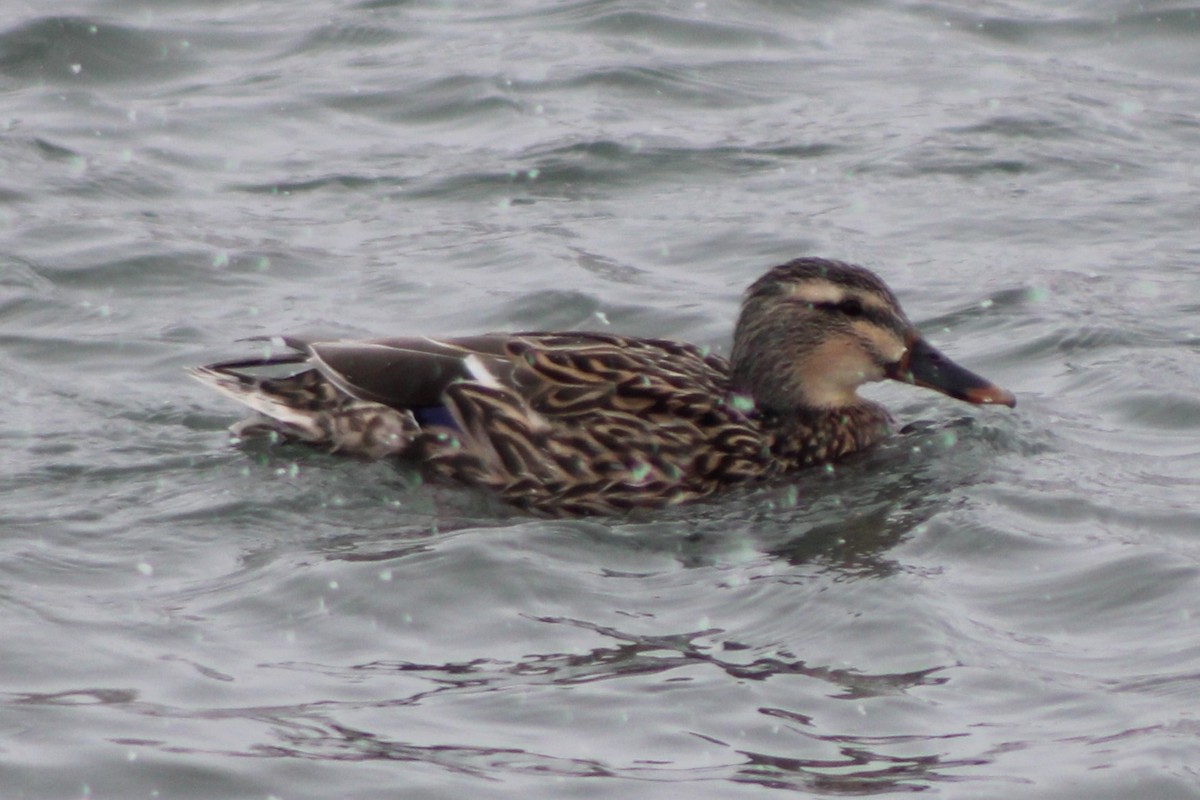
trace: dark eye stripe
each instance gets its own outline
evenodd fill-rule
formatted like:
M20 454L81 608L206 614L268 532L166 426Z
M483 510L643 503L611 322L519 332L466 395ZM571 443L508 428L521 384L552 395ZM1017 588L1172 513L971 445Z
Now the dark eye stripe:
M838 307L841 312L850 317L859 317L864 315L864 307L862 302L856 298L851 297L844 300L840 303Z
M903 327L893 314L875 307L865 305L855 299L854 302L858 304L858 314L849 313L845 307L845 299L841 303L829 302L823 302L807 304L814 309L827 312L842 314L851 319L865 320L881 328L892 330L902 334Z
M854 297L836 303L831 301L814 303L811 307L823 311L842 313L851 318L872 317L879 313L874 309L869 309Z

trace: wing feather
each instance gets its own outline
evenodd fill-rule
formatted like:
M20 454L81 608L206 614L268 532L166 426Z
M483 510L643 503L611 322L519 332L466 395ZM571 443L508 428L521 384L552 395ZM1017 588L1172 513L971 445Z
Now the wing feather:
M676 502L708 494L720 480L760 474L764 440L736 412L722 404L729 391L727 361L700 348L663 340L634 339L606 334L529 332L444 339L413 337L358 341L324 341L285 337L282 342L299 352L259 362L237 362L244 368L270 364L301 365L301 370L276 387L261 379L219 374L218 365L196 371L197 377L311 441L347 442L347 450L375 455L401 454L423 463L431 473L497 492L515 505L550 513L585 513ZM443 407L454 428L416 422L433 418L412 410Z

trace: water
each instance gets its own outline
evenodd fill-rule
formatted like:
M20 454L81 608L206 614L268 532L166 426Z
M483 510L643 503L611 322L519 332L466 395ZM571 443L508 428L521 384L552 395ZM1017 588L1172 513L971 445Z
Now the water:
M950 797L1200 797L1200 743L1198 345L1200 7L1161 3L545 3L325 2L294 4L86 1L18 4L0 11L0 377L4 390L0 572L0 796L7 798L760 797L765 789L814 796L926 794ZM934 422L830 473L679 510L626 520L535 521L465 493L422 486L396 470L283 447L229 448L223 432L239 411L185 378L182 367L237 353L237 337L308 330L348 336L574 327L668 336L725 348L741 290L768 266L805 253L845 258L877 268L938 347L1019 395L1017 410L974 408L900 385L872 389L902 419Z

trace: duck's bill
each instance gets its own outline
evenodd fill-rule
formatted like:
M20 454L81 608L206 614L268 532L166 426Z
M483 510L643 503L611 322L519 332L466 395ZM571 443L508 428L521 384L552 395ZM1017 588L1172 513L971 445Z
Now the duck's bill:
M976 404L995 404L1014 407L1016 403L1014 395L953 362L923 339L917 338L909 347L903 358L888 370L888 377L901 381L933 389L960 400Z

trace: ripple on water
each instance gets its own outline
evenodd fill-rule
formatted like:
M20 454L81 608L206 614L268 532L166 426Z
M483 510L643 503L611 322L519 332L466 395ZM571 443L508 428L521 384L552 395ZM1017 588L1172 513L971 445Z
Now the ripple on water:
M544 7L365 0L295 4L285 16L268 4L77 0L78 17L33 11L0 26L0 75L9 91L0 139L0 346L4 392L0 576L6 643L0 652L4 792L33 797L378 797L741 796L771 788L811 795L1195 797L1197 644L1196 377L1196 35L1192 10L887 3L705 4L647 7L593 0ZM825 470L661 513L602 520L533 520L472 493L421 484L410 471L265 443L231 447L223 430L239 412L185 380L181 367L220 358L239 336L324 329L350 335L586 326L726 345L740 290L765 267L805 252L844 257L880 268L925 330L959 360L1019 394L1016 410L965 407L910 387L872 387L906 429L877 450Z
M156 80L167 80L196 69L199 62L190 57L187 39L178 33L119 25L103 19L64 16L38 18L0 32L0 73L16 79L46 81L69 86L103 84L144 83L152 76Z

